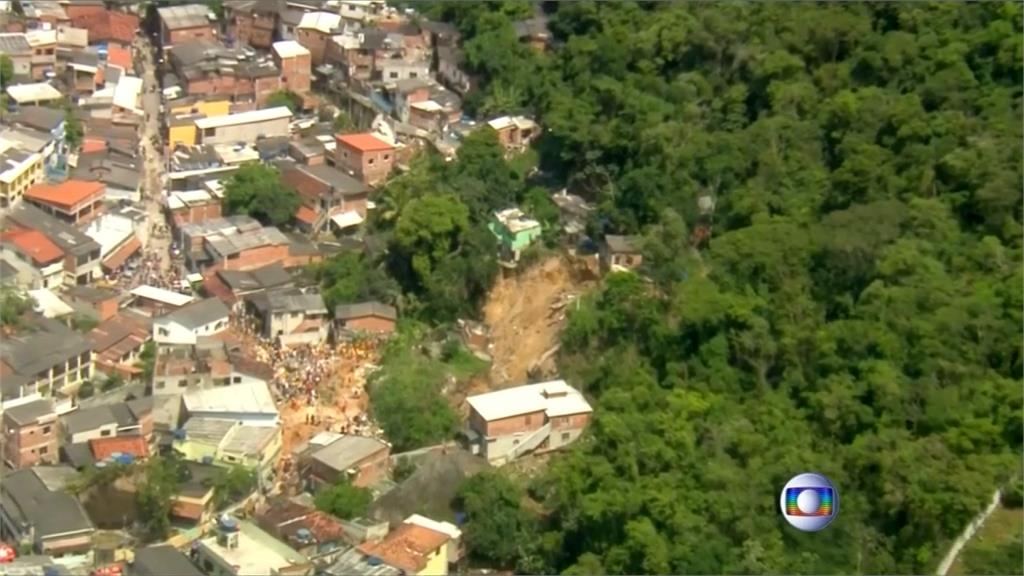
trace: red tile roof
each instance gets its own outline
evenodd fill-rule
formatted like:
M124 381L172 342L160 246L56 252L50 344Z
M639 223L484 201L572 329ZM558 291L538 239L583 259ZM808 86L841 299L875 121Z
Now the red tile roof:
M131 51L114 45L108 45L108 62L115 65L120 66L130 73L133 69L133 64Z
M429 554L437 550L451 538L447 535L416 524L405 523L390 533L382 541L364 543L358 547L359 551L368 556L373 556L381 559L384 563L409 573L418 573L426 567Z
M85 138L81 146L81 153L84 154L102 152L107 150L107 144L105 140L103 140L92 138Z
M42 266L50 264L65 257L63 251L40 231L21 229L0 234L0 240L11 243L21 251L31 257L36 264Z
M65 7L65 11L72 23L76 22L76 20L92 14L100 14L106 11L106 8L102 5L68 3Z
M89 441L91 450L95 459L98 461L106 459L115 453L130 454L138 458L145 458L148 454L148 447L145 439L141 436L121 436L93 439Z
M346 533L340 521L329 514L317 510L312 512L305 511L302 518L298 520L288 519L287 523L279 529L281 536L289 540L295 538L299 530L304 529L308 530L318 543L342 542L346 537Z
M89 35L89 43L93 44L106 41L115 41L127 44L131 43L139 27L139 18L134 15L113 11L103 10L103 11L79 13L71 17L72 27L88 29Z
M336 140L338 144L342 144L355 149L361 152L384 151L393 149L394 146L369 133L362 133L358 134L352 134L336 135Z
M115 270L120 267L126 262L128 258L141 249L141 244L137 237L133 235L122 247L116 250L103 261L101 265L108 270Z
M65 208L71 208L84 201L90 199L94 196L101 196L105 193L106 187L105 183L80 180L69 180L57 185L38 184L28 189L24 194L25 198Z
M316 219L316 212L307 206L303 205L299 209L295 217L298 220L304 223L312 225Z

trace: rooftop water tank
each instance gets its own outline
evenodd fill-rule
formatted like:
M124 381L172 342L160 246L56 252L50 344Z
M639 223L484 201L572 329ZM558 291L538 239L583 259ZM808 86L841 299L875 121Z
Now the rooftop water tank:
M239 524L237 519L226 513L221 515L218 519L218 527L224 531L231 532L237 531L239 528Z

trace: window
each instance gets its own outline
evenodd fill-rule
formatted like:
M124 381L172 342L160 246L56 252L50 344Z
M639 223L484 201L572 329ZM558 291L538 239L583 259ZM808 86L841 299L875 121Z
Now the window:
M107 437L111 436L111 431L109 430L102 430L100 433L101 437Z
M374 164L374 160L373 158L369 158L367 162L368 164L372 166Z
M520 441L519 439L514 439L513 442L513 446L519 445Z
M399 75L398 72L393 71L389 73L389 77L392 79L397 79Z
M418 74L415 72L411 72L410 71L409 76L411 79L417 78Z
M236 384L241 383L242 379L240 376L234 376L233 378L233 382Z
M44 426L42 430L42 433L45 434L49 434L51 431L51 426Z
M383 156L383 160L388 161L390 157L389 154L384 154Z
M165 328L159 328L157 333L161 336L169 336L169 331Z
M165 387L165 382L161 381L160 381L155 384L155 388L158 389L164 389Z
M183 379L179 380L178 385L179 388L183 388L187 387L188 383L187 379Z
M44 446L42 447L40 447L38 451L39 455L44 455L48 453L48 447Z
M565 442L569 441L571 434L568 432L563 432L561 435L561 439L564 443Z

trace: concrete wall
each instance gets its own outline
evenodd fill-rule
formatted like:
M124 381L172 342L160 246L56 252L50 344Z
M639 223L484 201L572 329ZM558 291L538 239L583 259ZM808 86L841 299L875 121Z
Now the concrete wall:
M221 203L215 200L211 202L199 205L194 205L173 211L172 216L176 226L181 226L191 223L196 223L222 217L222 211Z
M281 72L281 79L282 89L287 89L301 96L307 94L311 88L311 56L307 55L303 55L286 58L278 58L275 53L275 59Z
M427 563L424 569L417 573L420 576L447 576L448 572L448 553L447 546L443 546L429 555Z
M276 246L263 246L244 251L240 253L235 257L217 262L210 269L236 270L243 271L262 267L271 263L285 260L289 255L289 245L278 245Z
M49 539L37 542L37 547L42 554L58 557L67 554L76 553L80 554L90 549L92 545L93 530L89 529L87 532L79 534Z
M394 160L394 150L364 152L338 143L336 151L336 165L340 170L352 173L359 179L369 185L375 185L386 180L392 171Z
M295 29L295 40L310 51L311 55L311 64L315 67L325 62L326 49L330 36L313 29Z
M155 396L170 395L177 395L188 391L216 386L210 374L198 374L176 375L154 375L153 382L153 393ZM180 385L183 380L184 386Z
M30 467L42 463L55 464L59 459L57 431L59 427L55 413L26 426L20 426L9 418L5 416L3 420L3 432L6 438L3 455L4 460L16 468Z
M381 79L385 82L390 82L416 78L425 79L430 78L430 60L414 61L410 61L402 59L384 59L377 61L378 68L381 74Z
M204 39L213 40L217 40L217 34L213 24L190 28L186 28L175 30L168 30L161 22L163 45L165 49L176 44L180 44L187 43L191 41Z
M216 458L218 445L204 440L191 439L187 438L182 441L175 441L173 444L173 449L181 453L184 459L197 462L202 462L204 458Z
M155 342L162 344L194 344L198 337L212 336L225 331L228 327L228 317L214 319L207 323L194 329L190 329L168 319L155 319L153 326L153 338Z
M486 422L486 426L483 431L483 435L490 437L502 436L519 433L528 433L540 428L545 424L545 415L543 410L535 412L503 419Z
M351 478L352 485L359 487L367 487L375 484L387 476L390 464L389 451L385 446L382 449L359 462L353 467L357 469L355 476ZM310 470L320 486L324 487L332 485L345 477L345 471L335 471L315 460L312 460Z
M108 423L94 429L83 431L73 434L65 434L70 443L76 443L85 442L92 439L112 437L117 435L117 423Z
M234 37L237 44L247 44L255 48L270 50L277 23L273 14L236 12L230 25L230 32Z
M231 126L225 126L203 130L199 129L198 141L203 144L232 144L238 142L252 143L256 141L258 137L286 136L290 134L289 125L289 117Z

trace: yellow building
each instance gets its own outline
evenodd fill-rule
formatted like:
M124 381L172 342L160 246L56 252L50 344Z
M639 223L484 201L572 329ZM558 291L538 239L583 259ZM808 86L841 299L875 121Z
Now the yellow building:
M199 118L208 118L229 115L231 104L227 98L221 98L205 100L195 100L188 98L181 101L170 103L168 117L168 146L172 149L179 144L190 146L197 144L197 133L195 120Z
M226 467L240 466L255 471L267 480L282 449L282 435L280 426L257 426L243 424L237 421L205 418L191 418L185 424L173 444L173 448L186 460Z
M8 141L0 140L0 208L12 206L18 203L28 188L42 181L44 177L43 164L43 159L41 155L16 148Z

